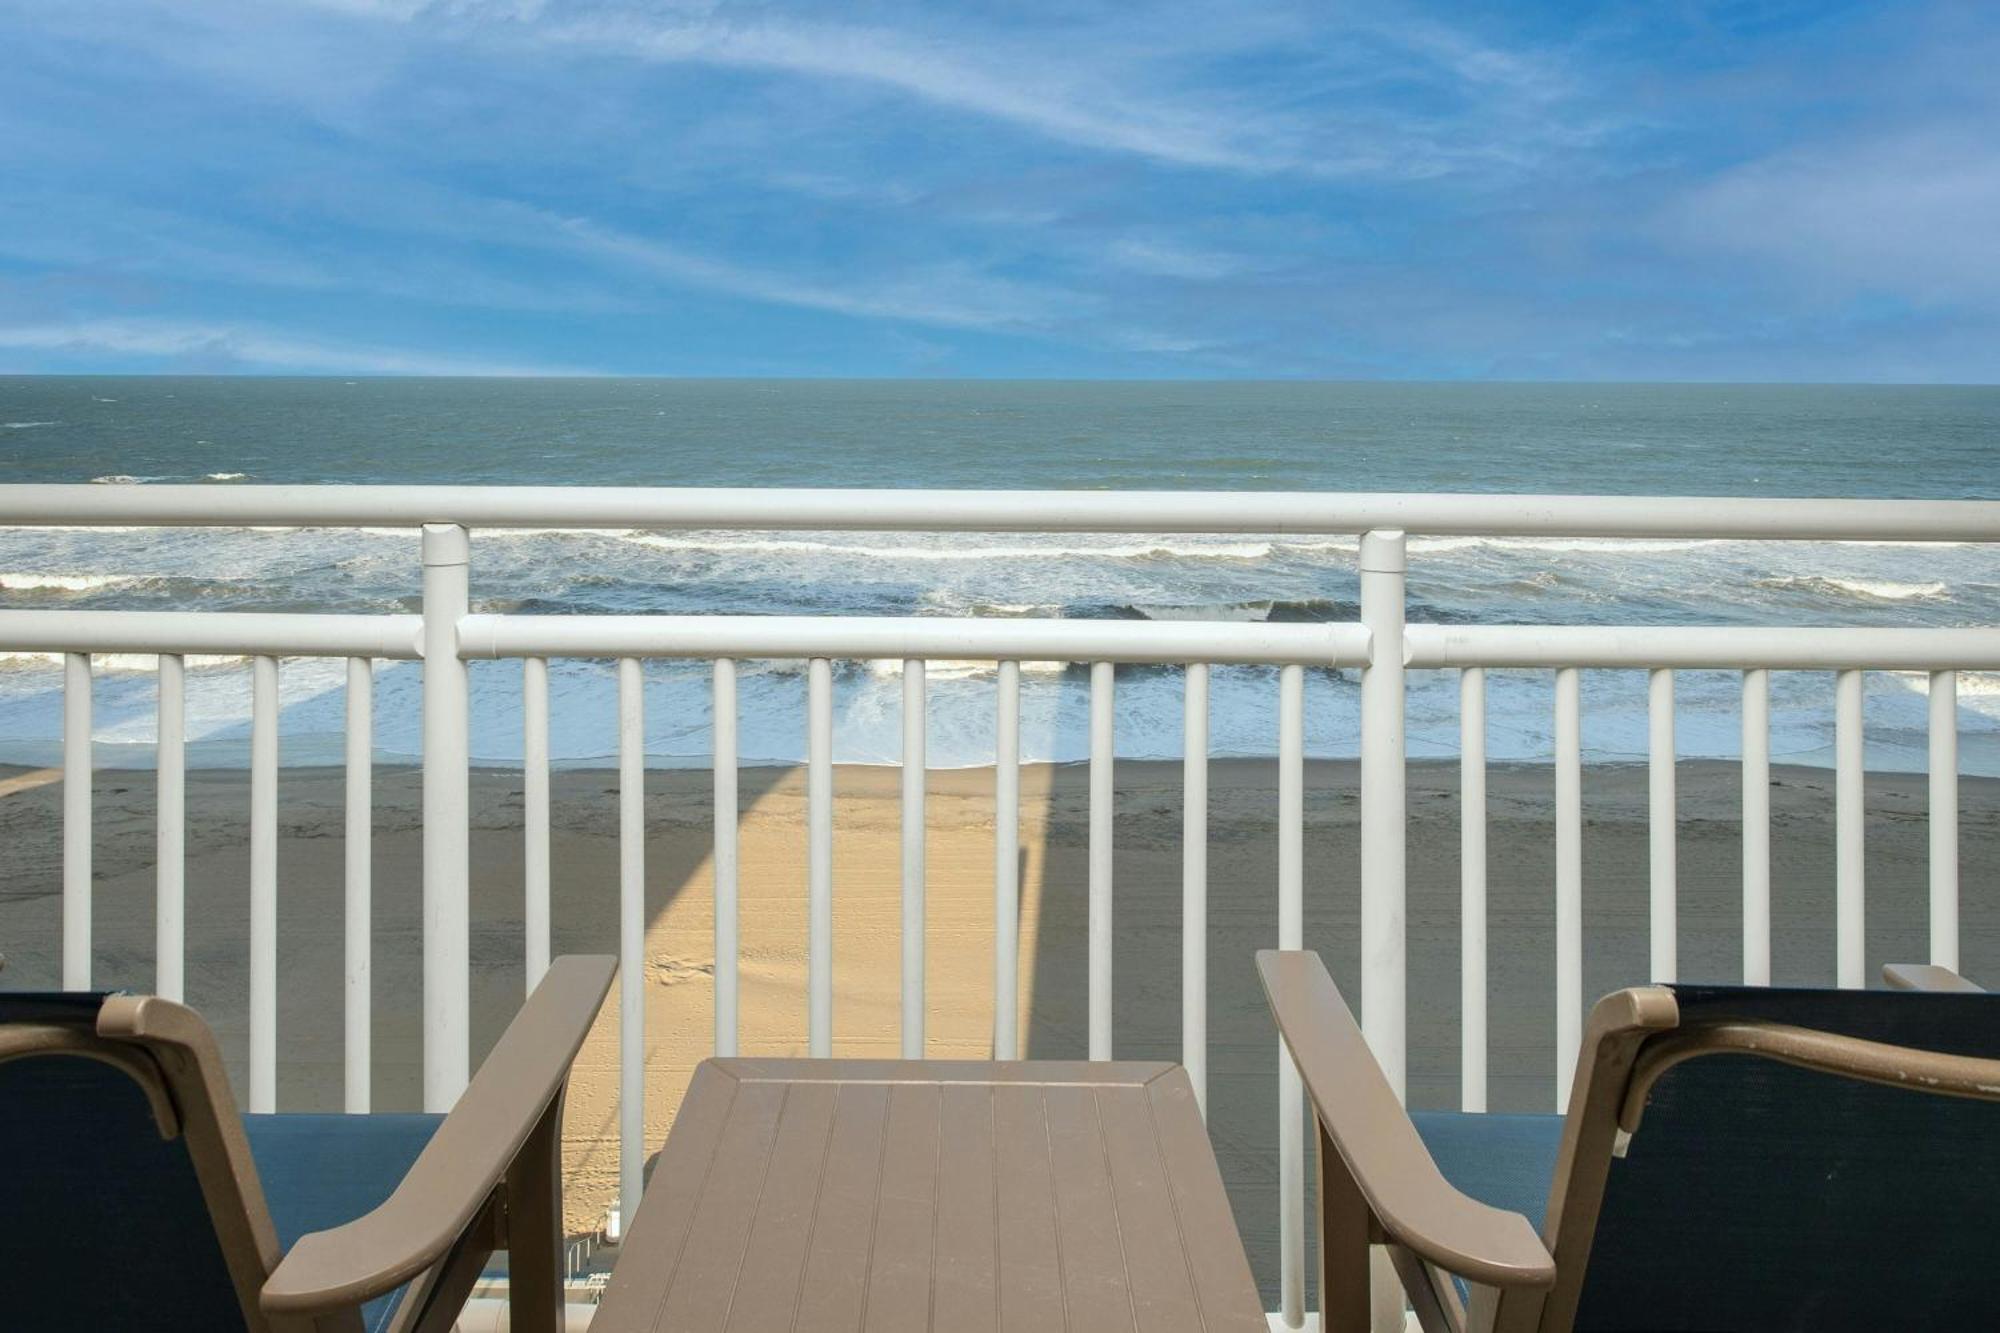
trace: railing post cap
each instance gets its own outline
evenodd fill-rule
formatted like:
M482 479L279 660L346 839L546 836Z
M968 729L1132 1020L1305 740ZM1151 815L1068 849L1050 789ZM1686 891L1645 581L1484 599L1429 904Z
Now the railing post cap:
M1399 529L1383 529L1364 532L1360 541L1358 565L1362 573L1405 573L1407 569L1406 546L1406 533Z
M463 565L469 563L469 539L466 527L453 523L425 523L421 529L422 563L427 566Z

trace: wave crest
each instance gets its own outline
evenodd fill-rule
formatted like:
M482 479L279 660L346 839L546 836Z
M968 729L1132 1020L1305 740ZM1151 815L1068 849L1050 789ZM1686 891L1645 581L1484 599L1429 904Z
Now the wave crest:
M134 582L137 576L121 575L50 574L23 572L19 573L0 573L0 590L13 592L52 591L69 592L82 592Z
M1877 602L1894 602L1940 598L1948 595L1948 587L1943 581L1905 582L1880 579L1845 578L1825 575L1790 575L1756 580L1756 586L1779 591L1792 591L1857 600Z

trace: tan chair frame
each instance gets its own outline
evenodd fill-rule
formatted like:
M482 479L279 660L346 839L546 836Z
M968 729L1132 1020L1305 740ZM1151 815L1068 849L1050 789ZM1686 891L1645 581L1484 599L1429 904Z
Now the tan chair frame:
M1598 1001L1587 1024L1542 1228L1521 1214L1490 1207L1459 1192L1442 1175L1376 1062L1343 998L1315 952L1263 950L1256 957L1267 998L1314 1109L1318 1131L1321 1327L1324 1333L1365 1333L1370 1327L1370 1245L1384 1245L1425 1333L1568 1333L1574 1323L1611 1161L1640 1122L1649 1088L1670 1067L1686 1060L1722 1053L1750 1054L1845 1077L1985 1100L2000 1100L2000 1062L1900 1047L1775 1023L1735 1022L1683 1026L1672 991L1661 986L1624 989ZM1884 975L1892 986L1909 989L1977 991L1977 987L1945 968L1891 964ZM1474 1294L1469 1306L1460 1300L1453 1275L1465 1279Z
M252 1333L359 1333L362 1304L409 1283L389 1328L395 1333L434 1333L451 1328L492 1250L509 1250L510 1327L518 1333L556 1333L561 1316L560 1126L569 1068L609 988L615 959L575 955L556 960L392 1195L375 1210L340 1227L306 1235L283 1255L213 1033L194 1010L157 997L113 995L100 1008L94 1034L58 1024L18 1024L0 1028L0 1060L61 1054L96 1060L125 1072L145 1093L163 1139L183 1135L245 1318Z

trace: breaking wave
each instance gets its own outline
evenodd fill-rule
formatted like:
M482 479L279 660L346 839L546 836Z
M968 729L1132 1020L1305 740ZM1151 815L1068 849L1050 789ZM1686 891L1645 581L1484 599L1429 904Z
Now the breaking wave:
M1947 595L1948 587L1943 581L1905 582L1882 579L1848 578L1819 575L1790 575L1756 580L1756 586L1780 591L1794 591L1874 602L1897 602L1940 598Z

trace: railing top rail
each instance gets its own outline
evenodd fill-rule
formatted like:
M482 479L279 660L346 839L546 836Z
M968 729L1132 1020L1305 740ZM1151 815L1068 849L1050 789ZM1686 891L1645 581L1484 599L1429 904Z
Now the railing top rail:
M0 526L417 526L430 521L484 527L1033 532L1282 533L1344 534L1397 529L1424 535L1704 538L1795 540L2000 541L2000 501L1954 500L1293 492L1063 491L568 487L562 486L174 485L17 484L0 486Z

